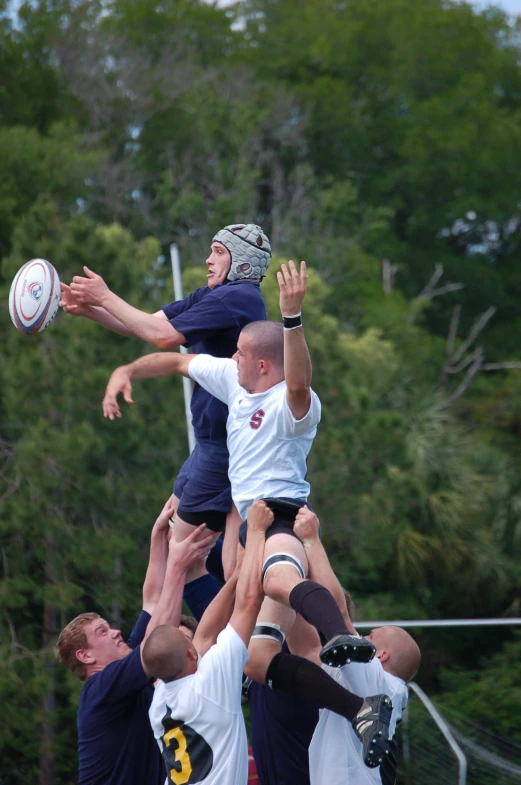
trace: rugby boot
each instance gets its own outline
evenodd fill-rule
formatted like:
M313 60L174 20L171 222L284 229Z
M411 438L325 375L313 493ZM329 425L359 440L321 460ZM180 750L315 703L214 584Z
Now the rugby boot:
M389 733L389 727L392 711L392 703L389 697L385 695L378 695L365 698L362 706L352 722L352 726L356 734L363 744L363 760L368 767L374 768L380 765L389 753L390 746Z
M341 634L332 638L322 649L320 653L320 658L323 663L329 666L336 667L341 667L349 662L366 663L370 662L375 656L376 648L373 643L366 638L348 634Z

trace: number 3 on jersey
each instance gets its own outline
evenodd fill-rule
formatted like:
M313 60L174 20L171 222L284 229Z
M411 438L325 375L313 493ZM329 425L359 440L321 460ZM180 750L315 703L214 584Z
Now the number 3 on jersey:
M189 785L202 781L210 772L213 765L213 754L210 747L200 734L180 720L172 719L169 708L162 722L165 732L162 738L162 754L166 767L168 781L176 785Z
M166 748L172 751L172 743L175 739L177 743L177 749L174 748L174 765L168 772L169 779L176 785L185 785L189 782L192 771L192 767L187 749L186 737L179 726L168 731L163 737L163 742Z

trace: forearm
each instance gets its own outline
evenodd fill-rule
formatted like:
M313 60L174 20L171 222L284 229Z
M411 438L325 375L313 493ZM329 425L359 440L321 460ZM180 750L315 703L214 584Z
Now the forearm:
M232 615L235 603L238 576L236 572L234 573L218 593L206 609L199 623L194 639L194 645L200 655L204 654L216 640L217 636L227 625Z
M183 591L185 579L185 572L174 559L169 558L167 563L161 595L154 610L146 631L145 640L155 627L164 624L178 626L182 610L183 595Z
M190 361L197 355L189 354L183 354L176 352L166 352L162 353L154 353L142 356L123 368L128 371L130 380L164 377L174 374L188 376L188 368Z
M259 610L264 596L261 581L261 575L264 558L265 531L255 530L248 530L246 545L243 561L240 572L237 589L236 609L240 609L242 605L259 603Z
M164 531L157 531L155 528L152 530L149 561L143 587L143 609L152 615L160 598L165 579L167 561L168 557L168 538Z
M339 581L332 568L325 550L319 538L317 537L303 542L309 566L309 578L324 586L332 594L340 609L348 627L353 632L355 631L348 614L345 596Z
M185 337L179 332L166 320L150 314L145 313L127 303L110 290L103 299L103 308L107 312L124 326L125 330L130 330L132 334L163 349L174 348L185 343Z
M305 337L303 327L299 327L289 330L284 330L284 369L286 385L288 389L293 389L310 388L312 379L312 368L310 356Z
M311 400L311 391L310 391L312 372L311 361L302 326L291 330L284 330L284 370L287 392L287 402L296 420L300 420L308 413Z
M222 561L225 580L230 578L236 565L237 555L237 549L239 538L239 530L241 523L239 516L236 517L228 516L226 526L222 551Z
M110 330L126 337L131 337L136 338L138 337L132 330L127 327L118 319L101 307L95 306L89 306L86 315L90 319Z

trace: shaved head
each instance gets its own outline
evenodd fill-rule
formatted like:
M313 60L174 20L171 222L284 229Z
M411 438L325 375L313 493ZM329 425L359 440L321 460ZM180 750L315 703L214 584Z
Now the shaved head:
M183 632L177 628L167 625L160 625L154 629L147 639L143 649L143 661L146 669L152 677L161 679L165 682L170 682L185 674L188 662L187 655L187 650L192 647L191 643Z
M419 667L421 658L420 649L412 637L403 628L389 625L373 629L368 637L376 647L376 654L385 670L407 682L413 678Z
M250 323L243 328L241 334L250 338L250 350L254 359L262 359L269 360L273 365L282 370L284 367L284 341L283 324L279 322L269 321L258 321Z

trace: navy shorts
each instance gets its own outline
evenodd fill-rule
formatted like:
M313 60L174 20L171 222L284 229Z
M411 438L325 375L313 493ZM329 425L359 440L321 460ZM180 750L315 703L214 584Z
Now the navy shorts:
M201 514L209 511L223 514L217 517L226 520L226 515L231 509L232 505L231 488L228 475L228 467L229 459L227 447L221 443L201 440L197 442L194 450L182 467L174 484L173 493L180 499L178 513L182 520L195 525L204 522L210 525Z

